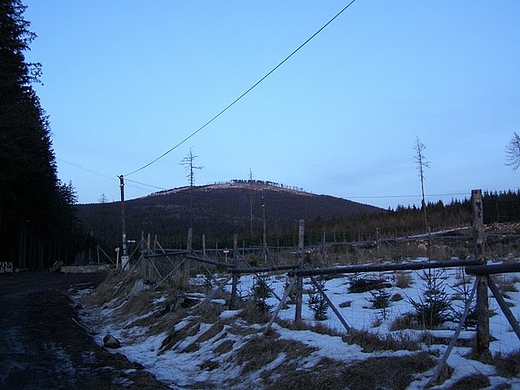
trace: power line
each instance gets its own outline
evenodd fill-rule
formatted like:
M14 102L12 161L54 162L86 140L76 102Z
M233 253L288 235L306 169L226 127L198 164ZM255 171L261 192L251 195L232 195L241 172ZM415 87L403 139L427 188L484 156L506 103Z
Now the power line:
M139 168L123 176L130 176L148 167L164 157L183 144L205 128L228 110L244 97L266 79L313 39L353 4L357 0L353 0L348 4L324 25L311 36L277 65L248 89L232 102L198 129L185 138L155 159Z
M69 161L65 159L61 158L56 158L56 159L59 163L63 163L74 167L89 173L111 180L115 180L114 177L104 174L89 168L85 167L82 165L75 162Z
M349 199L375 199L396 198L417 198L422 196L419 194L415 194L413 195L388 195L366 196L360 196L346 197ZM468 195L468 193L466 192L461 192L457 193L452 193L430 194L425 194L426 197L443 196L453 196Z
M157 189L162 190L167 190L166 188L153 185L140 182L129 179L125 177L125 181L148 187Z

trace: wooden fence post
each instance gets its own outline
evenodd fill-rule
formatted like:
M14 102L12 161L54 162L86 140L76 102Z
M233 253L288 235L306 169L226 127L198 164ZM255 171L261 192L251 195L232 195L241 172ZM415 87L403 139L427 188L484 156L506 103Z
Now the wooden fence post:
M193 228L189 227L191 228L188 228L188 232L186 250L188 254L192 254L193 250ZM186 281L186 283L189 283L190 274L191 262L187 260L184 264L184 270L183 268L184 273L184 277Z
M477 302L476 306L477 316L477 340L476 351L479 356L489 354L489 313L488 290L488 275L479 275L477 278ZM485 244L484 235L483 210L482 193L480 189L476 190L472 190L473 222L474 248L475 259L482 265L486 264L484 249Z
M296 298L295 319L295 323L300 321L302 316L302 310L303 288L303 277L299 275L297 276L296 291ZM300 218L299 223L299 242L298 246L299 254L299 269L303 269L304 261L304 220Z
M237 291L237 287L239 280L239 274L237 273L233 273L232 282L232 288L230 301L230 305L229 305L231 309L234 309L236 303ZM238 264L238 234L234 234L233 239L234 250L233 253L233 262L234 268L236 268Z
M188 229L187 245L186 250L190 253L192 253L193 233L193 229L191 228Z
M151 281L149 264L150 260L149 258L145 258L144 263L144 278L150 280ZM147 245L146 253L148 256L152 254L151 247L151 234L149 233L147 234L147 238L146 247Z

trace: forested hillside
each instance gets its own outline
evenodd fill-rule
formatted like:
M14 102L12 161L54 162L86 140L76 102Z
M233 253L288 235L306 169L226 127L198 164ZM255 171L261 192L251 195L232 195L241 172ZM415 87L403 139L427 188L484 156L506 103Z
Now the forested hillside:
M312 194L262 182L241 183L235 182L216 185L187 187L155 194L150 196L125 202L126 222L128 237L132 239L139 238L142 231L146 234L158 235L162 242L175 247L185 245L188 228L193 227L195 244L199 243L203 234L214 245L230 245L234 233L239 234L241 242L245 241L249 245L259 244L262 240L264 216L266 224L266 232L269 238L283 245L293 245L299 219L310 221L319 218L328 220L336 216L345 217L361 213L369 214L381 212L379 208L329 196ZM120 243L120 202L85 205L78 205L78 215L87 230L91 232L100 244L109 248Z
M2 250L0 262L12 262L15 268L24 269L33 269L47 267L57 260L72 261L77 248L79 227L75 218L73 205L75 198L72 186L61 183L58 179L48 119L32 86L33 82L38 82L41 65L26 62L24 52L29 50L29 45L36 35L29 30L29 22L24 20L23 13L25 9L20 0L0 1L0 246Z
M188 228L193 226L195 247L201 246L201 238L204 234L209 247L231 247L233 234L238 234L241 245L259 245L262 241L264 212L267 238L269 245L296 246L298 241L298 219L305 219L305 239L308 244L320 243L324 234L327 242L346 242L374 240L380 237L402 237L426 232L423 211L415 206L403 206L387 210L328 196L311 194L264 183L238 183L234 182L218 185L180 188L125 202L127 234L129 238L139 240L142 234L156 236L165 247L185 248ZM111 249L120 245L121 221L120 202L78 205L78 216L95 241L104 248ZM470 227L473 220L471 199L453 200L448 205L440 201L426 205L429 228L434 231L459 227ZM520 221L520 192L507 191L498 193L483 192L485 223Z

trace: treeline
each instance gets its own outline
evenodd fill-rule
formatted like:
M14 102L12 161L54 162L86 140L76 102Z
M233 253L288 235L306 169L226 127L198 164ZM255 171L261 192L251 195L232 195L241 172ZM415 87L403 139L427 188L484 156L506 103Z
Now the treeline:
M327 240L334 241L360 241L373 240L378 237L398 237L419 234L427 232L424 220L424 211L414 205L405 207L400 205L394 210L390 209L377 214L360 214L352 217L326 220L319 218L307 224L307 230L311 236L310 240L317 242L319 238L325 231ZM427 203L426 212L428 227L433 231L437 231L459 227L471 227L473 220L472 200L467 198L462 200L452 200L449 204L445 204L441 201ZM483 191L484 224L520 222L520 191L507 190L498 192Z
M413 205L408 207L398 206L395 210L391 209L375 214L361 214L347 218L328 220L329 221L318 219L307 224L309 233L317 236L325 231L327 241L344 242L374 240L383 237L389 238L406 236L424 233L428 231L424 219L424 213L422 209ZM465 226L471 226L472 220L472 208L470 200L452 200L449 204L445 205L442 201L426 203L426 211L428 227L433 231Z
M357 242L427 233L423 210L415 206L399 206L395 209L381 210L361 209L349 216L340 217L322 214L317 217L305 217L305 205L285 193L266 193L267 205L266 230L268 245L296 247L298 240L298 217L305 220L305 244L319 244L325 235L326 242ZM260 212L260 199L256 199L254 206L255 213L251 221L250 204L247 191L222 191L208 193L195 191L193 216L194 238L193 244L196 249L201 247L201 238L204 233L208 248L232 247L233 234L239 234L239 245L253 246L262 244L263 224ZM190 228L189 191L177 194L166 202L157 205L158 199L153 197L138 201L129 201L126 207L128 216L127 229L129 238L139 241L141 233L156 235L162 246L172 248L185 248L188 228ZM79 208L81 219L88 221L88 227L104 249L111 250L120 245L120 202L96 205L83 205ZM447 204L440 201L426 203L427 225L433 232L460 227L471 227L473 218L471 199L453 200ZM520 221L520 192L483 192L485 223ZM334 209L334 198L327 200L328 210Z
M48 119L31 84L37 82L40 74L40 65L26 62L24 53L35 36L29 29L29 22L22 17L25 9L20 0L0 1L0 243L1 253L0 261L11 262L16 269L33 269L47 267L59 260L72 261L80 243L80 226L76 218L74 209L75 197L72 185L62 183L58 180L55 157L53 152Z
M493 192L485 191L483 195L484 223L505 222L520 222L520 190L516 191L509 190L507 191Z

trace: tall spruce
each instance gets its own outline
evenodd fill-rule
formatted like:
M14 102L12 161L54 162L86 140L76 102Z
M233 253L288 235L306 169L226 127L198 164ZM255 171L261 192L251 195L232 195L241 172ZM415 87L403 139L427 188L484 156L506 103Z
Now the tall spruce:
M32 86L40 78L41 64L27 62L24 55L36 35L29 30L30 23L24 19L23 14L26 8L20 0L0 0L0 245L2 249L1 261L13 262L14 267L22 269L32 269L45 267L57 260L65 260L70 251L66 248L64 234L70 234L76 227L73 208L74 196L72 186L63 185L57 178L56 162L51 139L48 119Z

